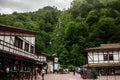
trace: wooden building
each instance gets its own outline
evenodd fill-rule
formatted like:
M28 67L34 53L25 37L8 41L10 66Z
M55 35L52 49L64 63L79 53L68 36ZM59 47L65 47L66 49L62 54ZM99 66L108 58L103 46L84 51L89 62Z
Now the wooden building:
M34 69L37 58L37 56L35 54L35 35L36 33L32 31L13 27L6 25L0 24L0 77L3 78L1 77L5 78L5 76L3 74L8 72L12 74L11 77L16 75L17 77L17 73L19 77L20 75L18 73L24 74L27 73L33 74L34 73Z
M115 43L113 44L101 44L99 47L95 47L86 49L87 53L88 57L87 55L88 59L88 65L87 63L86 67L93 68L93 67L97 69L102 74L111 74L109 75L114 74L120 74L120 43Z
M47 54L40 52L36 50L35 52L37 55L37 62L36 63L40 70L43 68L46 70L46 73L50 73L53 72L53 57Z

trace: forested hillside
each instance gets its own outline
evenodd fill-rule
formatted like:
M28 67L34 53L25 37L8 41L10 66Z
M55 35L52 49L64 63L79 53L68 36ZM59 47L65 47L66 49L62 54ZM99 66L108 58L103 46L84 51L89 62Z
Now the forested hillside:
M20 27L36 31L38 33L36 37L36 48L40 50L42 52L49 54L57 53L59 56L61 64L65 67L74 65L78 66L82 65L86 63L85 53L85 49L89 47L93 47L98 45L102 43L115 43L120 42L120 0L74 0L71 4L71 6L68 10L60 11L57 8L48 6L35 12L21 13L14 12L13 14L9 15L0 15L0 23L3 24L8 24L8 25Z

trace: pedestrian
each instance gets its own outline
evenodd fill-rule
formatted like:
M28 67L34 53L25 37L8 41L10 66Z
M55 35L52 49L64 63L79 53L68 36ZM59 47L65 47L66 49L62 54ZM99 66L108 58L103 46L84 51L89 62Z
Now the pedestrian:
M10 79L10 69L8 65L6 68L6 79L10 80L8 79Z
M44 80L45 69L43 67L41 71L42 79L43 80Z
M80 74L81 68L79 66L77 73L78 71L78 74Z
M9 73L10 70L8 66L6 68L6 73Z
M83 75L83 69L81 69L80 72L81 78Z
M73 74L75 77L75 69L74 67Z
M37 66L35 69L35 74L36 74L35 78L37 78L39 75L39 68Z
M87 69L87 74L86 72L87 79L90 79L91 78L91 74L90 69Z

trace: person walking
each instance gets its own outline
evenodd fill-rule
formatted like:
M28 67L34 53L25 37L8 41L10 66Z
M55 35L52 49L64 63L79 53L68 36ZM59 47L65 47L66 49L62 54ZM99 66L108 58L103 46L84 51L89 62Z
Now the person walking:
M80 72L81 77L83 77L83 69L81 69Z
M75 77L75 71L76 71L74 67L73 74Z
M38 79L39 73L39 68L37 66L35 69L35 80L36 80L37 77Z
M8 65L6 68L6 76L7 80L10 80L10 69Z
M42 79L43 80L44 80L45 69L43 67L41 71Z

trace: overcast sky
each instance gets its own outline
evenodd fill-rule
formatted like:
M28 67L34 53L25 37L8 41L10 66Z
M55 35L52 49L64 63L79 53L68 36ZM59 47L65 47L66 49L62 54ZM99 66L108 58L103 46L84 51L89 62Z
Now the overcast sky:
M6 14L10 14L15 11L20 12L24 12L35 11L46 6L56 6L59 10L63 10L64 8L67 9L70 7L70 3L74 0L0 0L0 13L4 14L2 13Z

